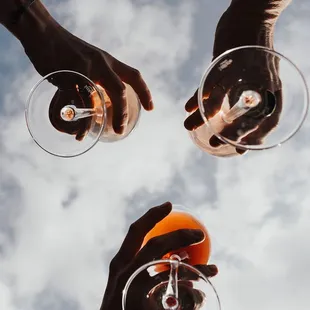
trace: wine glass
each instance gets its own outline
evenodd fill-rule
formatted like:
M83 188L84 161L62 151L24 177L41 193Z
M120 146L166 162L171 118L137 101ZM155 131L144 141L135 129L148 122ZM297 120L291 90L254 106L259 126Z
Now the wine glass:
M264 150L273 148L281 145L295 135L301 127L307 115L309 103L309 97L307 85L304 77L296 65L287 58L274 50L259 46L242 46L227 51L215 59L207 69L202 79L198 92L198 98L199 110L205 124L190 132L190 136L196 145L204 151L214 156L225 157L243 154L248 150Z
M207 263L209 259L211 250L211 244L209 235L206 228L202 223L183 207L179 205L174 205L172 212L155 226L145 237L141 249L151 238L180 229L199 229L204 232L205 237L203 241L167 254L159 260L152 261L138 268L130 277L127 282L123 291L122 302L123 310L127 310L128 301L134 303L135 296L134 291L138 291L141 295L138 303L145 309L156 310L162 309L167 310L192 310L201 309L220 310L221 308L219 297L214 287L210 281L195 265L203 265Z
M116 134L112 125L112 104L110 99L106 92L100 85L95 83L81 73L68 70L61 70L49 74L44 77L33 87L28 98L26 106L25 115L28 129L35 142L44 150L53 155L61 157L72 157L80 155L91 149L98 141L103 142L113 142L121 140L125 138L132 132L138 121L140 113L140 103L136 94L130 85L125 84L126 97L128 106L128 121L125 127L123 134Z

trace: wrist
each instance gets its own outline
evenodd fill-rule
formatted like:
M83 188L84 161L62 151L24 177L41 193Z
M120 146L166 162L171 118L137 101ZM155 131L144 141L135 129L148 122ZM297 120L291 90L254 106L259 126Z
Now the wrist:
M239 16L243 15L243 18L254 18L258 20L262 24L274 24L281 14L286 7L290 4L292 0L231 0L231 3L227 11L233 11L239 15Z
M255 45L264 46L273 49L274 30L276 22L282 11L278 8L273 10L271 6L267 6L267 1L269 4L278 0L232 0L232 3L222 16L219 22L216 30L213 54L215 58L227 50L240 46L249 45Z

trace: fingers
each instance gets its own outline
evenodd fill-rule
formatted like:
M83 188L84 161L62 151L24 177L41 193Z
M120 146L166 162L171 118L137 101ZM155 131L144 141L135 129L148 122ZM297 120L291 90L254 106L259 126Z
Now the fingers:
M213 265L195 265L194 267L200 271L206 278L207 276L207 278L216 276L218 274L218 270L217 266L212 264Z
M180 266L178 270L178 278L183 281L193 281L198 279L198 274L194 272L183 266ZM216 265L194 265L196 266L192 266L195 268L203 274L207 278L216 276L218 273L218 269ZM159 283L168 279L170 273L170 269L166 271L162 272L153 277L153 279ZM148 278L150 278L149 275Z
M138 275L137 276L132 285L133 293L132 295L136 295L137 300L139 300L148 294L150 290L159 284L168 281L170 273L170 270L164 271L152 276L145 270ZM193 281L197 281L199 278L198 274L182 266L179 266L178 271L178 284L179 288L186 286L189 288L193 288ZM218 268L214 265L196 265L192 266L199 271L207 278L214 277L218 272Z
M181 229L150 239L144 247L140 251L137 255L134 262L134 268L135 268L153 260L162 258L165 255L170 252L175 251L193 244L201 242L204 238L204 234L201 230L187 229Z
M139 280L144 282L148 288L151 288L164 281L167 281L169 277L170 271L171 270L168 270L161 272L151 278L149 274L144 274L142 273ZM192 282L190 281L196 281L199 277L200 276L196 273L181 265L178 269L178 279L182 281L186 281L190 283ZM192 267L196 268L199 271L207 278L216 276L218 273L218 269L216 265L196 265Z
M187 118L184 122L184 126L187 130L192 131L196 129L204 124L204 121L200 113L200 111L198 108L196 111L189 116Z
M248 134L257 128L257 127L260 123L260 120L259 120L248 118L241 116L241 117L237 119L232 123L226 126L219 134L227 139L237 142L238 140L247 134Z
M194 111L194 110L198 108L198 89L197 89L193 96L189 99L185 105L185 110L190 113Z
M203 304L206 299L206 294L201 290L194 287L192 282L188 281L178 281L178 293L181 298L180 303L181 301L181 307L177 309L202 309ZM167 291L167 285L161 285L154 291L150 294L146 294L142 300L135 300L136 304L141 304L144 306L138 309L162 309L162 297Z
M225 144L227 143L223 141L216 136L214 135L210 138L209 142L210 146L214 147L218 147Z
M251 132L241 139L241 144L248 145L259 145L263 143L263 140L273 128L275 128L279 121L279 115L274 115L270 117L263 120L255 130Z
M258 129L252 132L243 138L242 137L241 143L245 145L259 145L261 144L263 139L263 135L261 131L259 128Z
M112 109L113 113L112 118L112 123L115 133L119 134L123 133L128 122L128 107L126 97L125 85L123 84L121 80L115 72L107 65L104 66L105 73L103 77L99 81L100 85L104 88L112 103Z
M145 110L150 111L154 108L152 99L150 91L142 77L140 72L138 70L131 67L115 59L114 60L113 65L113 69L116 74L120 77L122 81L130 85L134 90L138 96L139 99L141 104L144 108Z
M267 108L270 101L270 111L271 113L269 117L264 118L259 124L256 130L249 133L249 134L242 138L241 143L245 145L259 145L263 143L263 138L267 136L269 132L271 132L278 124L282 109L282 90L279 90L274 93L274 96L271 92L266 98L267 102ZM268 108L265 114L269 115Z
M136 254L139 250L143 242L145 236L153 227L170 213L172 209L172 206L170 202L167 202L159 206L154 207L147 211L144 215L131 225L119 251L114 258L111 263L110 268L115 269L121 268L127 265L127 263L133 260Z
M202 241L204 238L204 233L200 230L185 229L181 229L150 239L147 243L139 252L134 259L122 274L122 278L124 281L129 278L131 274L141 266L153 260L160 259L166 254ZM136 281L136 287L140 287L140 290L144 291L150 289L149 284L153 281L149 276L145 270L143 275L142 273L137 277ZM158 282L158 277L153 279ZM118 284L123 285L123 282Z
M246 134L246 132L250 133L257 127L259 123L257 122L253 122L249 123L244 129L244 119L245 118L241 117L240 118L236 120L231 124L226 126L219 134L227 139L231 140L235 142L238 142L239 138ZM226 144L226 142L218 138L218 137L214 135L209 139L210 146L215 147L215 148ZM245 153L247 149L244 149L236 147L236 152L241 155ZM241 139L240 144L244 144L244 139L245 138Z
M75 138L79 141L83 139L87 132L90 126L91 122L90 120L86 118L73 122L67 122L63 120L60 116L60 111L64 106L73 101L78 108L91 107L89 98L83 98L77 90L73 88L67 89L63 88L63 90L57 90L54 96L51 101L49 109L49 117L50 121L54 128L61 132L76 136Z
M223 88L219 86L215 86L212 90L209 96L204 95L203 104L205 112L204 112L207 117L210 118L220 111L223 103L226 92Z
M205 94L203 100L204 114L208 119L212 117L217 113L220 111L225 96L225 92L221 87L217 86L216 87L215 86L210 94ZM191 131L196 129L204 124L204 121L202 117L201 118L200 110L198 109L193 113L185 120L184 125L187 130ZM194 101L193 96L189 101L193 102ZM198 99L196 99L197 101L198 102ZM193 105L191 106L194 106L194 102ZM190 104L189 105L191 108ZM198 107L198 103L197 104Z

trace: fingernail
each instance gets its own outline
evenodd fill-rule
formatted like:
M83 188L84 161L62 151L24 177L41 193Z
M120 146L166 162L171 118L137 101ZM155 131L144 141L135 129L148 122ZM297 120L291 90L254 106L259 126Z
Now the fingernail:
M224 143L218 138L216 136L212 136L209 141L209 142L212 147L218 147Z
M202 241L204 238L204 233L200 230L191 230L191 232L194 238L194 240L198 242L198 241Z
M246 150L238 148L236 148L236 152L241 155L243 155L246 151Z
M184 121L184 126L187 130L191 131L195 129L195 127L191 126L191 125L187 119Z
M159 209L164 209L162 210L168 209L166 210L170 212L168 212L169 214L172 209L172 205L171 202L167 202L163 203L164 204L158 206Z
M118 128L118 126L114 128L115 133L119 134L123 134L125 127L123 126L119 126Z
M188 131L189 129L188 130L187 118L184 122L184 126Z
M172 206L171 202L168 201L164 203L160 205L159 204L159 208L164 208L168 206Z
M189 107L185 106L185 111L190 113L191 112L194 110L192 107Z
M152 100L149 102L149 111L153 110L154 108L154 104Z
M216 274L218 273L218 269L216 265L208 265L208 267L211 273Z

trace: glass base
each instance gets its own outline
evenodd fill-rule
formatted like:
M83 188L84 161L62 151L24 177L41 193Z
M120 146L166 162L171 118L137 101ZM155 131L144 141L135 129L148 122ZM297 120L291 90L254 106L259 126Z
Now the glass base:
M205 125L203 125L197 129L190 132L188 133L195 144L195 145L199 147L202 151L206 152L211 155L219 157L231 157L236 156L242 154L237 153L235 147L229 144L225 144L217 147L212 147L209 142L210 139L213 135L210 131L207 125L203 124Z
M144 301L144 305L150 309L169 309L173 310L194 309L200 309L205 306L207 301L206 294L202 291L198 289L193 289L197 285L199 288L199 282L193 281L180 281L177 283L178 289L179 298L175 300L173 297L168 297L168 301L171 298L171 303L167 302L170 307L163 307L163 299L166 293L168 285L168 281L164 281L152 288Z

